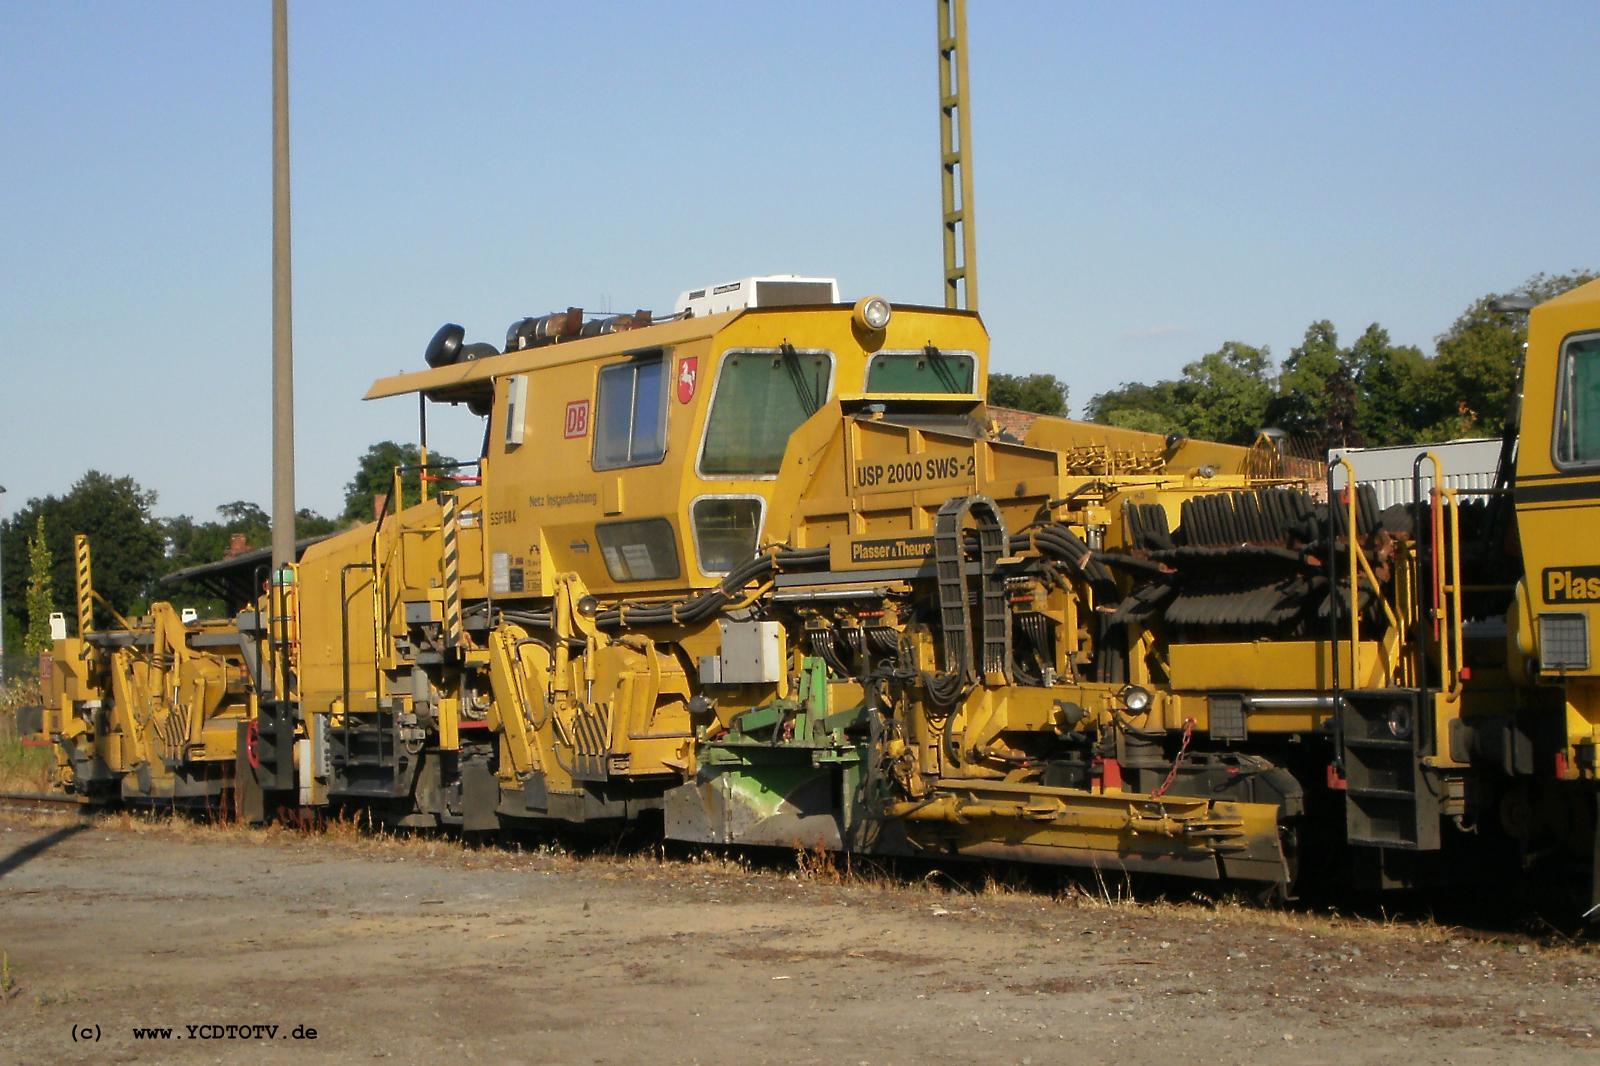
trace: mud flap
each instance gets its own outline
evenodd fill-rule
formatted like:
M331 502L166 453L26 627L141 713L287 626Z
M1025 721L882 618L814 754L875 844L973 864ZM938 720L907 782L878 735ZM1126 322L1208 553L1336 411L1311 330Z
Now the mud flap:
M1217 803L1216 807L1220 815L1227 806L1233 809L1227 813L1237 817L1241 834L1236 840L1220 841L1216 845L1223 876L1229 880L1277 883L1287 889L1291 877L1278 826L1277 809L1275 805L1252 803L1230 804Z
M769 766L762 768L760 777L737 771L721 772L667 791L664 806L665 835L669 839L700 843L766 845L841 851L843 842L835 805L834 770L826 768Z
M500 827L497 812L500 800L499 782L483 759L468 759L461 766L463 830L467 832L496 830Z

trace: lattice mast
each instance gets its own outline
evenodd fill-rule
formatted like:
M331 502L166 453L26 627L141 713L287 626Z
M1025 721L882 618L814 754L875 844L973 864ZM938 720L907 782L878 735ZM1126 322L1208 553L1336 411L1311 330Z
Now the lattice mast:
M979 309L978 293L968 85L968 68L966 58L966 0L936 0L938 19L939 87L941 147L942 233L944 260L944 304L951 308Z

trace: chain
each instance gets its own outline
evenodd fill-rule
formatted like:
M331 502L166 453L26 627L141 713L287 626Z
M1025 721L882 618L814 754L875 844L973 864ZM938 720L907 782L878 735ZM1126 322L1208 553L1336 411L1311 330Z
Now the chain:
M1151 792L1151 797L1160 797L1164 795L1173 783L1187 753L1192 739L1196 719L1187 716L1184 720L1180 748L1166 777L1160 786Z

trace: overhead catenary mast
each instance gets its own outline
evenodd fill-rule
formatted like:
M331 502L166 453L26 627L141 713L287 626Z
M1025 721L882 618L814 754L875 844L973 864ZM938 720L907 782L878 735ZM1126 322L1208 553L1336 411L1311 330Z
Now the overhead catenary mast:
M941 143L942 233L944 264L944 306L974 310L979 309L976 252L966 42L966 0L936 0L938 19L939 87Z

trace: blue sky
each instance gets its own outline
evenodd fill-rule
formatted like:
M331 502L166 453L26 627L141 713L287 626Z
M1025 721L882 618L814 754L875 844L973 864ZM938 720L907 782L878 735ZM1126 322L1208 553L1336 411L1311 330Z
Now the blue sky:
M376 439L414 437L414 405L358 400L374 377L420 366L423 345L442 321L463 322L471 339L498 341L513 318L565 307L667 309L680 289L758 272L837 274L848 297L878 291L899 302L940 301L933 2L698 3L290 3L299 504L336 513L357 456ZM969 25L981 297L998 371L1055 373L1071 384L1074 407L1119 382L1166 376L1228 338L1268 344L1282 357L1311 320L1328 317L1350 338L1374 320L1424 350L1470 300L1539 272L1600 265L1596 71L1600 10L1595 4L1087 4L972 1ZM206 516L229 499L269 502L270 212L269 2L0 3L0 233L8 254L0 264L0 475L6 511L98 467L159 491L158 513ZM477 450L476 419L436 416L434 442L461 455Z

